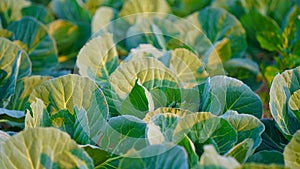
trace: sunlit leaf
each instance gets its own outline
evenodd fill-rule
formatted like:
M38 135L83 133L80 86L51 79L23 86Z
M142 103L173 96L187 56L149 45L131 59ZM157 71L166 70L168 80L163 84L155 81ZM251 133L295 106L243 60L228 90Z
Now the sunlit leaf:
M97 9L92 19L92 31L93 33L97 31L106 27L112 20L116 18L116 12L117 12L114 8L106 7L105 6Z
M147 15L152 15L147 13L149 13L153 12L164 13L168 13L170 10L170 8L168 4L165 0L145 0L142 2L138 0L127 0L129 1L125 1L121 11L120 10L119 16L123 17L124 16L135 14L139 13L139 16L137 15L133 17L128 18L130 23L133 24L135 21L137 16L140 17L142 16L147 17Z
M26 104L31 93L35 87L39 85L43 82L51 78L52 77L46 76L31 76L29 77L25 77L17 81L16 88L15 92L10 101L7 107L8 108L14 110L25 110L26 106Z
M145 87L148 91L156 87L174 87L178 86L178 81L174 73L167 68L159 61L154 58L142 58L134 60L122 64L110 75L109 80L110 85L103 89L111 111L114 107L118 111L119 111L122 101L125 100L128 95L134 86L137 79L140 79L141 84ZM109 112L114 114L117 112Z
M93 168L93 162L86 152L82 149L65 133L53 128L36 128L32 129L28 129L17 134L12 137L2 144L2 149L0 161L0 168L26 168L30 169L39 168L88 168ZM65 144L60 144L62 142ZM37 145L39 146L32 146Z
M22 16L21 11L21 9L30 5L30 2L29 2L25 0L1 0L0 3L0 11L1 15L0 18L1 22L0 22L3 27L5 28L13 21L19 20Z
M300 159L299 155L300 149L299 150L300 140L300 131L298 130L294 135L293 137L287 146L285 147L284 152L284 161L286 166L292 168L299 168L300 166Z
M69 133L73 139L80 143L87 144L96 144L103 134L105 126L106 126L108 117L108 110L106 100L102 92L93 81L88 78L77 76L79 75L67 75L55 79L51 79L44 82L35 88L29 97L29 101L31 104L32 115L28 115L31 122L32 121L36 122L27 127L42 126L53 126ZM40 101L35 98L41 99L44 105L40 105ZM32 106L38 105L38 109L32 107Z
M230 150L226 153L226 156L229 157L234 157L238 162L242 164L246 162L248 158L252 155L253 151L253 140L251 139L245 139L245 140L236 145Z
M93 39L86 44L80 51L77 57L76 65L79 69L79 74L90 77L94 80L99 84L101 84L101 82L105 82L109 77L112 72L117 68L118 64L118 55L111 34L107 33Z
M27 7L23 8L22 7L21 14L22 12L22 16L31 16L35 18L39 21L45 24L47 24L53 21L54 19L54 18L51 13L48 9L41 5L37 5L33 4Z
M200 166L204 167L204 168L208 167L217 168L223 168L228 169L235 168L240 166L239 162L238 162L232 157L226 157L219 155L215 149L212 145L208 145L204 147L204 152L200 159Z
M289 138L299 129L300 129L300 119L299 119L296 111L295 114L290 106L294 106L293 105L289 105L289 100L294 98L291 96L296 97L297 90L299 90L299 84L300 74L299 76L300 71L300 67L297 67L297 68L289 70L284 71L282 74L277 74L274 79L271 86L270 93L270 100L269 104L272 115L278 126L283 133Z

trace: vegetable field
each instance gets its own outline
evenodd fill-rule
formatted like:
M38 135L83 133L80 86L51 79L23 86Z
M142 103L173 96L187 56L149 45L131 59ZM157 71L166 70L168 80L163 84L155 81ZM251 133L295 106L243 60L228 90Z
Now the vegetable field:
M163 169L268 169L300 169L300 0L30 0L0 0L0 169L69 168L127 169L132 168Z

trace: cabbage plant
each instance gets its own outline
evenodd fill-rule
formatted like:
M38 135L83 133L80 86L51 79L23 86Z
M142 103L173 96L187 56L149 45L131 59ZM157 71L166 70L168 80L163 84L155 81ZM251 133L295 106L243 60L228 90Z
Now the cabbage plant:
M158 168L191 169L212 168L238 169L243 168L300 168L299 157L300 117L299 113L300 67L289 58L298 58L298 31L299 10L296 1L273 0L255 1L246 0L234 1L207 0L203 1L165 0L128 0L124 1L112 0L31 0L0 0L0 158L0 168ZM253 53L266 50L279 54L282 59L274 59L272 63L258 63ZM272 81L268 96L271 118L266 118L266 101L261 99L256 90L267 83ZM282 70L273 78L261 70L270 65L279 66L277 70ZM280 66L281 61L292 65Z

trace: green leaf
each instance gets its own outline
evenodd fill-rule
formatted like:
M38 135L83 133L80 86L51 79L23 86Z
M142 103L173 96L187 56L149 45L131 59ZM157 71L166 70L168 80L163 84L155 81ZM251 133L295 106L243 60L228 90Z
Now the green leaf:
M256 11L250 11L241 17L240 20L247 33L247 35L248 41L252 44L250 45L255 45L259 47L259 45L256 37L257 33L262 32L271 32L274 34L276 34L280 32L280 29L278 25L272 18L265 16L260 13ZM265 24L260 24L263 23Z
M123 3L123 1L115 0L106 0L103 5L115 8L116 9L120 9L122 7Z
M281 23L284 18L285 15L289 10L292 6L292 2L291 1L279 0L266 0L262 1L258 0L242 0L244 1L243 6L246 10L247 11L252 10L256 10L260 12L261 14L272 17L277 23Z
M252 11L256 11L263 15L268 16L273 18L278 22L276 23L281 23L284 18L285 15L292 6L292 1L278 0L262 0L264 1L258 0L215 0L212 5L212 6L216 6L221 7L227 10L232 13L239 18L243 16L246 13L248 13Z
M146 137L145 133L146 127L146 123L143 121L133 116L127 115L124 115L120 116L114 117L109 120L108 125L105 131L103 136L101 138L98 143L98 145L106 151L110 152L113 154L125 154L129 150L133 148L133 149L138 150L146 147Z
M300 2L296 0L293 0L293 2L299 6L300 6Z
M228 76L236 78L242 81L250 87L251 87L252 90L257 90L262 84L262 79L260 71L260 69L257 63L249 59L245 58L234 58L227 61L223 64L224 68L228 74Z
M52 0L30 0L33 2L45 5L45 6L49 4L48 3Z
M204 147L204 152L200 159L200 166L204 168L209 167L215 168L219 168L230 169L235 168L240 166L239 162L237 161L232 157L226 157L219 155L215 149L212 145L208 145Z
M51 13L48 9L41 5L34 5L34 4L27 7L23 8L22 7L21 14L22 12L22 16L31 16L35 18L39 21L43 23L43 24L47 24L53 21L54 19L54 18Z
M5 78L7 76L7 72L1 69L0 70L0 82L2 82Z
M253 116L248 114L238 114L238 112L234 111L229 111L222 115L221 117L227 120L236 130L238 134L238 143L242 142L246 139L252 139L253 143L251 144L253 144L250 149L252 149L251 153L253 153L257 147L261 144L262 140L261 136L264 130L265 129L263 124L260 120Z
M15 92L10 101L7 107L8 109L15 110L25 110L26 108L27 102L30 95L35 87L39 85L43 82L51 78L52 77L46 76L31 76L29 77L25 77L17 81L16 86Z
M262 115L262 103L260 99L249 87L239 80L232 78L224 76L216 76L207 80L204 91L203 96L202 94L203 102L202 111L207 111L211 110L213 105L220 105L220 110L216 109L217 110L213 109L212 113L218 115L223 115L226 111L230 110L234 110L241 114L243 113L252 115L260 119Z
M58 49L59 58L58 59L60 63L72 62L70 63L72 63L70 67L73 69L75 63L76 57L77 54L82 47L88 39L90 35L90 32L89 27L82 23L76 23L76 24L66 20L63 20L59 19L49 24L49 34L55 39Z
M280 50L280 45L281 45L283 40L282 39L280 34L276 32L264 31L262 32L257 32L256 37L262 48L272 52Z
M222 8L226 10L234 15L238 18L239 18L245 14L245 10L247 10L247 8L243 8L243 5L245 5L241 2L245 2L242 0L215 0L211 2L211 6L214 7Z
M284 71L282 74L277 74L275 77L271 86L270 93L270 100L269 105L271 112L272 115L278 126L283 133L286 137L291 138L294 133L299 129L300 129L300 124L299 120L295 114L291 109L290 104L289 106L289 101L294 93L298 90L299 90L300 82L299 84L300 78L300 67L297 67L297 68L289 70Z
M126 99L122 102L120 110L120 113L124 115L132 115L141 119L143 119L146 114L147 113L153 111L154 111L154 105L152 97L150 93L141 83L139 79L137 80L136 81L135 85L133 88Z
M274 120L268 119L261 119L261 121L264 125L265 126L265 130L263 134L262 135L262 141L261 145L257 148L257 151L268 150L270 151L275 150L281 152L283 152L285 146L288 142L286 138L284 136L280 131L276 125Z
M271 164L284 165L284 159L283 154L277 151L271 150L272 151L263 150L265 151L260 151L251 156L248 160L247 163L256 163L267 164Z
M135 138L145 138L145 134L146 124L145 122L133 116L127 115L121 115L123 116L114 117L109 120L109 124L111 128L117 132L121 132L118 134L124 134L122 135L130 137ZM116 139L116 141L121 141L117 139Z
M230 42L228 38L225 38L220 41L214 43L214 46L215 50L220 58L221 58L222 62L228 61L232 56L232 54Z
M1 25L5 28L13 21L15 21L21 19L22 15L21 13L21 9L30 5L30 2L29 2L25 0L13 0L15 1L7 0L1 0L0 5L0 20Z
M22 48L27 51L33 66L32 69L32 74L52 75L50 71L57 65L57 50L55 44L55 42L49 34L48 35L47 29L44 25L35 19L31 17L24 17L20 20L12 23L8 26L8 30L14 33L13 40L20 44Z
M202 149L203 145L207 144L211 142L214 143L219 152L223 154L232 148L237 141L237 133L235 129L230 125L230 123L225 120L210 113L206 112L199 112L191 114L186 116L181 120L178 123L174 131L173 138L173 142L178 142L187 134L193 142L198 150L197 154L200 154Z
M19 131L23 129L24 127L24 119L25 115L24 111L10 110L2 108L0 108L0 123L1 127L0 128L5 131Z
M178 108L191 111L194 112L199 110L200 104L200 97L197 88L190 89L178 88L160 87L156 87L149 92L151 93L154 103L155 110L156 109L160 107L165 107Z
M195 0L186 1L178 0L167 0L167 1L169 4L173 13L178 16L183 17L194 12L203 8L208 5L209 5L210 1L211 0L205 0L201 1Z
M65 133L53 128L35 128L33 129L28 129L17 134L12 137L4 143L2 145L2 151L0 161L0 168L29 168L27 169L39 168L93 168L93 162L86 152L82 149ZM32 145L39 145L38 147ZM62 142L65 144L60 144Z
M99 8L101 8L101 6L108 5L105 3L109 3L107 2L111 0L77 0L78 5L79 5L83 8L87 10L91 15L94 15L96 10Z
M72 43L74 43L78 38L80 33L77 25L72 23L72 22L65 20L59 19L54 21L49 24L49 33L55 40L57 44L59 53L62 54L68 54L71 49L72 52L72 48L74 48Z
M0 90L2 94L1 93L0 100L0 107L7 106L8 102L9 101L11 96L14 94L17 80L23 77L28 76L31 72L31 63L26 53L20 48L19 47L8 40L4 38L0 38L0 44L1 48L0 57Z
M284 42L282 45L284 49L282 50L286 53L291 53L298 56L300 55L299 47L300 43L300 30L299 25L300 27L300 21L298 17L300 14L300 6L294 5L289 11L285 17L285 19L282 24L282 36L284 40ZM297 61L296 64L289 64L290 68L295 67L295 65L299 65L297 63ZM296 61L293 61L293 60L297 60L296 58L291 60L292 63Z
M61 110L60 110L51 116L50 117L50 118L52 125L58 128L67 133L71 136L75 135L74 132L74 122L76 118L75 118L74 114L71 114L69 110L65 109ZM76 141L80 143L82 142L75 140ZM76 110L75 111L74 109L75 113L77 113Z
M86 44L80 51L77 57L76 65L79 69L79 74L85 76L87 76L94 80L99 84L103 83L103 82L107 81L111 73L117 68L118 64L118 55L113 41L112 34L106 33L102 35L93 39Z
M212 43L201 29L198 28L194 23L198 22L197 18L194 17L195 21L191 21L184 19L177 18L173 16L173 18L170 14L169 16L164 18L160 23L158 22L166 38L169 37L168 45L168 49L183 48L185 48L196 53L197 53L198 57L202 58L206 51L211 47L212 47Z
M199 157L196 152L195 147L193 143L189 138L190 137L186 136L181 140L182 141L178 143L178 145L183 147L188 155L188 158L189 168L193 168L193 167L197 166L197 165L199 161Z
M299 150L300 144L300 131L298 130L293 136L288 145L285 147L284 152L284 161L286 166L290 168L299 168L300 166L300 159L299 155L300 149Z
M155 169L166 168L171 169L184 168L188 168L188 158L187 154L183 148L182 147L171 144L160 144L156 145L152 145L145 148L137 152L134 152L126 154L127 157L120 160L120 164L119 164L118 168L126 169L133 168L148 168Z
M89 23L91 21L91 17L88 11L81 7L76 0L52 0L51 3L51 8L54 13L58 18L67 20L73 22L85 22Z
M96 146L90 145L82 145L81 148L83 148L92 159L94 163L95 168L96 167L104 163L106 163L104 162L110 158L110 154L107 152Z
M278 67L274 65L269 65L271 66L267 66L265 69L264 76L265 76L268 83L269 84L271 84L273 80L278 73L280 73L280 71Z
M271 164L262 164L250 163L246 163L248 164L240 165L242 166L235 168L238 169L288 169L288 167L285 167L281 165Z
M84 144L96 144L101 138L102 137L105 130L107 124L106 121L106 117L103 117L96 112L88 112L83 108L82 107L79 111L77 107L74 108L75 112L75 117L76 119L73 128L74 126L74 133L73 138L77 143Z
M22 123L25 116L25 115L24 111L10 110L2 108L0 108L0 119L3 120L3 119L6 120L11 121L18 122Z
M242 55L246 49L247 45L246 40L246 33L243 27L239 21L233 15L226 11L222 9L218 8L213 8L209 7L202 10L187 17L188 20L190 21L202 31L206 34L206 35L211 41L213 43L223 40L224 38L228 38L230 45L231 49L232 57L237 57Z

